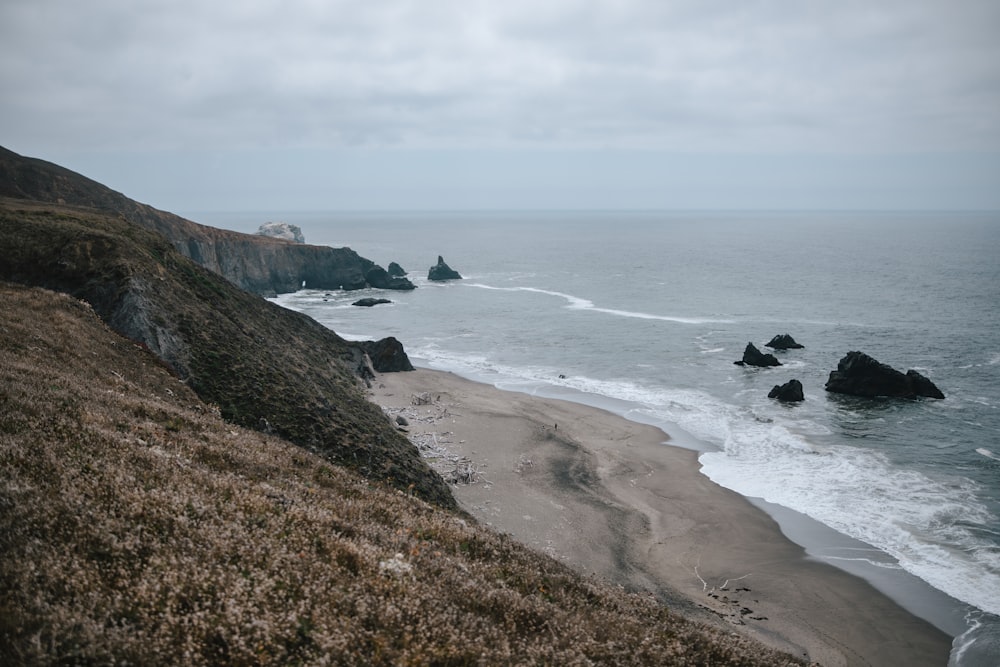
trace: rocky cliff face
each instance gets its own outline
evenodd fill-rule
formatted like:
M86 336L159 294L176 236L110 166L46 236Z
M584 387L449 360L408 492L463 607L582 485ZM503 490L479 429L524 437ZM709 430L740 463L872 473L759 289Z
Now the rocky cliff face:
M260 294L292 292L304 285L318 289L360 289L370 286L365 276L377 265L347 248L308 245L266 236L246 234L208 227L134 201L124 195L68 169L37 159L23 157L0 146L0 196L97 209L161 234L171 242L177 251L243 289ZM379 286L385 289L413 289L412 283L404 279Z

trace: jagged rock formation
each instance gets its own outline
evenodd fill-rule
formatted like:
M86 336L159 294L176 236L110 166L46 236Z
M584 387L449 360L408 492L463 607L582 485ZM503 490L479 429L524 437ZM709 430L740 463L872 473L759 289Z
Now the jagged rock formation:
M905 374L859 351L851 351L839 361L837 370L831 372L825 387L827 391L865 397L894 397L907 398L926 397L938 399L945 399L944 393L930 380L915 370L909 370Z
M429 269L428 275L428 279L434 281L442 281L458 279L462 279L462 276L445 263L442 256L438 256L437 264Z
M0 196L91 208L125 220L161 234L168 239L177 251L243 289L260 294L269 294L297 291L304 283L308 288L353 290L372 286L365 277L376 265L350 249L290 243L282 239L211 228L137 202L90 179L57 165L33 158L27 158L0 147ZM406 282L386 282L382 289L413 289L412 283Z
M804 346L795 341L793 337L787 333L774 336L765 346L770 348L779 350L796 349L802 349Z
M751 341L745 348L742 360L733 363L737 365L745 365L761 367L773 367L782 365L774 355L762 353Z
M352 303L353 306L366 307L372 307L376 305L392 303L391 300L380 298L367 297L358 300Z
M405 290L412 290L416 288L407 278L400 276L393 276L381 267L376 265L370 269L365 274L365 278L368 284L372 287L380 289Z
M299 226L283 222L269 222L261 225L256 233L258 235L272 237L303 244L305 243L305 239Z
M166 238L121 216L98 209L17 199L0 199L0 279L64 292L87 302L110 327L154 353L207 403L217 405L224 419L255 429L264 422L277 435L370 477L413 492L425 499L452 508L455 502L443 480L424 463L414 445L388 425L380 409L365 398L355 374L358 357L366 353L361 344L349 343L311 318L275 305L234 285L190 260ZM406 366L405 354L397 342L387 342L371 356L376 369ZM42 183L41 171L33 170L34 188L43 192L68 192L61 183ZM0 193L19 192L20 184L9 180L10 171L0 170ZM300 246L283 241L256 237L266 242L291 248Z
M769 398L774 398L783 402L799 402L804 401L804 395L802 383L796 379L792 379L782 385L775 385L768 395Z
M407 275L407 273L398 263L394 262L390 262L387 269L387 273L391 276L396 277L403 277Z

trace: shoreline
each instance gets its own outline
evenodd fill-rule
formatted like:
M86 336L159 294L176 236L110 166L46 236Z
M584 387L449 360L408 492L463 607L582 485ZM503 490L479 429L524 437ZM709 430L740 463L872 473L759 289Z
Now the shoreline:
M952 637L907 611L859 577L809 557L764 510L734 492L717 485L699 472L698 451L669 445L669 436L658 428L582 404L502 390L445 372L421 368L413 372L378 375L369 398L392 414L405 416L409 437L440 448L436 469L446 475L458 470L475 482L451 487L461 507L481 522L578 569L627 587L652 591L667 605L691 617L733 628L776 648L825 665L947 665ZM424 394L429 403L413 406L412 396Z

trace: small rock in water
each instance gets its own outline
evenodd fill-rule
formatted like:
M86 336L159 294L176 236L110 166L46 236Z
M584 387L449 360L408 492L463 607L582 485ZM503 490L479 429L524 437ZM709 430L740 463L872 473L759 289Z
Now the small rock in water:
M802 349L804 346L795 341L793 337L787 333L774 336L765 346L770 348L783 350L788 349Z
M803 385L796 379L792 379L783 385L775 385L768 395L769 398L774 398L780 401L787 402L797 402L804 401Z
M733 363L737 365L747 365L761 367L770 367L782 365L774 355L761 353L752 342L746 346L742 360Z

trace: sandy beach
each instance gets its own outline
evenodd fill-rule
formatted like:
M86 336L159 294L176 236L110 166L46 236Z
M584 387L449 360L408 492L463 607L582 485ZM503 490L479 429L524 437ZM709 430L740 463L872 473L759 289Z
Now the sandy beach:
M946 665L952 638L906 611L863 580L807 557L803 549L786 538L771 517L738 495L715 484L699 473L695 451L664 445L669 436L662 431L589 406L504 391L447 373L421 369L377 376L370 397L394 416L403 416L409 437L430 451L439 473L463 479L452 487L460 506L480 521L580 570L628 587L653 591L665 604L684 613L749 634L770 645L829 667L845 665Z

